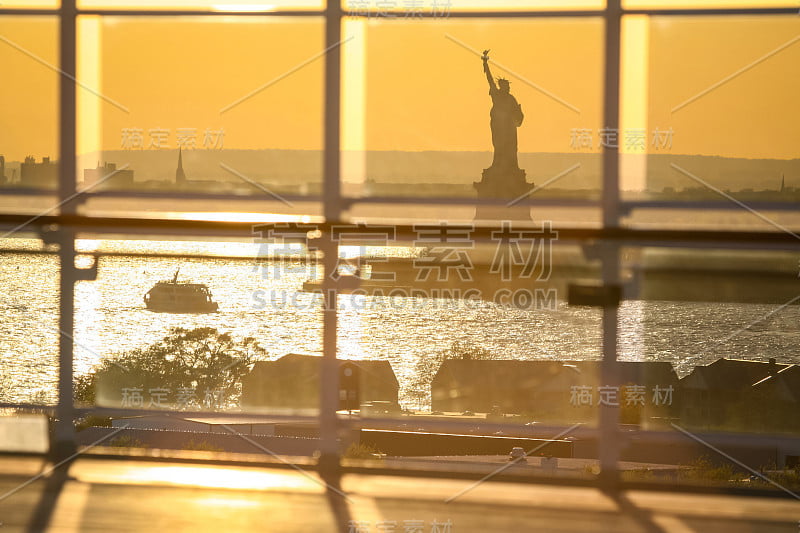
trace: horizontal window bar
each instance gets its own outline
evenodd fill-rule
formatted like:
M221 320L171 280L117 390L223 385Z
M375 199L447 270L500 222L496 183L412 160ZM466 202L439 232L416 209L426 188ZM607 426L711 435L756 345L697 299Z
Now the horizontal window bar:
M579 228L554 226L552 230L558 232L560 241L617 241L625 244L646 245L670 245L700 243L733 246L752 244L762 247L786 246L790 249L800 248L800 240L795 235L778 231L673 230L618 228ZM188 230L214 237L221 233L252 236L252 227L257 225L263 228L271 226L281 228L282 222L232 222L201 220L155 219L107 217L89 217L70 215L54 215L42 216L32 220L30 216L22 215L0 214L0 226L13 227L27 222L28 229L62 225L80 231L101 233L117 233L124 231L160 230L164 232ZM329 231L336 226L353 226L353 221L328 221L316 223L297 223L297 228L309 231ZM502 228L501 221L496 224L486 225L476 225L472 233L476 240L492 240L492 232ZM398 240L416 238L416 224L393 224Z
M301 17L326 15L329 11L316 9L304 10L244 11L190 10L171 9L167 10L103 9L77 9L77 15L139 16L165 16L169 17L182 16L257 16ZM750 8L732 7L730 8L642 8L622 9L621 14L628 15L688 16L721 15L758 15L797 14L797 8L787 7L754 7ZM594 17L606 15L607 10L576 10L542 11L530 10L508 11L487 10L483 11L463 11L451 10L446 17L441 14L425 11L414 15L414 18L466 18L567 17ZM0 15L59 15L63 10L50 8L0 8ZM341 10L338 16L347 17L377 19L384 18L389 20L402 18L402 12L394 12L387 16L349 14L347 10Z

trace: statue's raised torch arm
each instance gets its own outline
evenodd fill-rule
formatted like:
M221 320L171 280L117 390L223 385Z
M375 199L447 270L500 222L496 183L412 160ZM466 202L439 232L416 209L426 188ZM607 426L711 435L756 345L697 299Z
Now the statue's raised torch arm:
M494 79L491 73L488 62L490 57L488 55L489 49L486 50L484 50L482 58L483 62L484 71L486 75L490 88L490 90L496 91L497 87Z

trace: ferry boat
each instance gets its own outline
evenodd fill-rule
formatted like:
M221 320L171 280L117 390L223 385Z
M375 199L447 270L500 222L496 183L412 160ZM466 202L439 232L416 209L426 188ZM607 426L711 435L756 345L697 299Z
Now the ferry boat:
M180 313L209 313L218 311L218 304L213 301L209 288L204 284L200 283L178 282L179 268L172 279L159 281L144 295L144 301L148 310L157 312Z

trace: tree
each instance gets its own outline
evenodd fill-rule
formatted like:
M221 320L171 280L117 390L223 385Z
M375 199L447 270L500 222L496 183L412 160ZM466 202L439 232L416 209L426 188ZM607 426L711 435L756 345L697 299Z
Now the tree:
M236 403L241 394L241 380L256 360L267 358L267 353L252 336L237 341L229 333L221 333L213 328L205 327L192 329L174 328L162 339L147 347L132 350L102 361L93 373L77 378L75 384L75 396L78 401L89 404L121 405L127 407L158 407L187 408L201 404L210 391L218 401L215 407Z

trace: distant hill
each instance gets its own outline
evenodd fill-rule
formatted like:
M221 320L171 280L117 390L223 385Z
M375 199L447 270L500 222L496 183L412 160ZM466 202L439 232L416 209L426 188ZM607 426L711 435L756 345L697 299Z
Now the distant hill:
M784 176L786 187L800 188L800 159L783 160L775 159L756 159L730 158L713 156L656 154L648 156L648 172L647 189L658 193L668 186L677 189L705 187L704 185L672 168L672 164L679 166L697 177L721 190L738 191L749 189L758 190L780 190L782 176Z
M730 191L753 190L778 190L781 184L781 177L785 176L786 188L800 188L800 158L788 160L731 158L717 156L653 154L647 156L647 170L646 190L659 193L666 188L679 190L702 187L701 183L675 170L671 165L677 165L717 188ZM311 150L190 150L183 152L183 167L189 180L242 181L221 167L222 163L252 180L291 184L320 182L322 174L322 152ZM372 182L399 185L426 184L471 187L472 182L480 180L482 170L491 164L492 152L433 152L372 151L366 154L365 175ZM602 158L600 154L574 153L523 153L519 155L520 166L526 170L528 180L540 184L576 165L581 165L552 184L549 188L572 190L601 189ZM79 168L95 168L98 162L111 162L121 166L128 163L135 173L135 182L153 180L174 181L177 162L177 150L113 150L100 153L90 153L79 157ZM349 162L361 160L361 153L344 151L342 158L345 163L344 180L352 179ZM7 174L19 164L9 161L6 166Z

